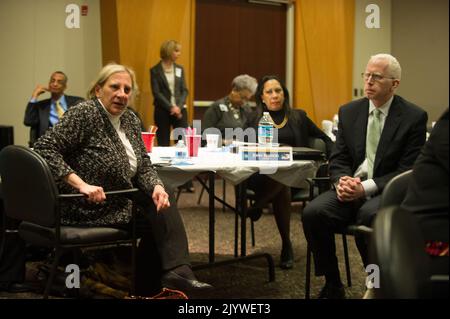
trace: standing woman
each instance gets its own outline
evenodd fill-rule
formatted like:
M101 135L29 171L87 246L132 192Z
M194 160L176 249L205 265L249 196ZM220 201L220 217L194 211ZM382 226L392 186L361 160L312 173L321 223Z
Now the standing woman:
M289 93L287 89L280 79L275 76L264 76L259 83L255 95L258 113L254 127L256 128L263 112L269 112L277 131L278 141L273 141L283 144L295 147L309 147L309 138L313 137L322 139L326 145L328 156L333 145L332 140L308 118L305 111L298 109L292 109L289 103ZM255 190L256 202L248 211L248 216L253 220L257 220L261 216L262 210L268 203L272 203L275 218L282 242L282 249L280 259L280 267L284 269L289 269L293 267L293 262L294 258L292 245L290 239L290 221L291 199L290 188L274 180L266 175L258 174L253 176L249 179L248 188Z
M171 127L175 128L182 127L184 128L188 126L187 121L186 100L188 93L185 82L184 71L182 66L175 63L181 54L181 44L174 40L167 40L161 45L160 52L161 61L150 69L151 88L154 98L154 119L155 123L158 127L157 136L159 146L169 146L170 142L170 131Z

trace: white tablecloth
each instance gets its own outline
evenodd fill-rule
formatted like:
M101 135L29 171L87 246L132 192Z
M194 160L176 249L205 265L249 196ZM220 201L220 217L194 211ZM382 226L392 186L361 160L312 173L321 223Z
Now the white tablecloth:
M237 185L248 178L255 173L266 174L271 178L281 183L291 187L304 187L306 178L314 177L318 167L318 163L308 160L294 161L264 162L246 161L240 160L239 155L223 151L219 149L212 151L205 148L200 148L198 157L192 157L185 160L180 160L174 159L176 147L154 147L150 156L154 164L165 163L170 159L172 165L158 169L158 173L165 182L170 184L175 187L183 184L201 172L214 172L232 184Z

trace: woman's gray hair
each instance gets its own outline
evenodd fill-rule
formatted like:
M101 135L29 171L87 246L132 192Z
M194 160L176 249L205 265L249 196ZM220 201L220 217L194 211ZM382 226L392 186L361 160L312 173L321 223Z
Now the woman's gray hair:
M176 49L177 47L181 47L181 44L178 42L174 40L167 40L162 43L160 50L160 57L162 60L166 60L170 58L171 58L172 54Z
M373 62L376 60L383 60L388 62L388 64L387 71L389 76L394 78L398 80L401 80L401 67L397 59L393 56L389 54L381 53L382 54L378 54L371 56L369 62Z
M92 83L88 92L88 99L92 99L96 97L96 90L97 86L102 87L106 82L110 76L116 73L127 72L130 76L132 83L131 97L130 101L134 101L134 100L138 93L138 86L136 81L136 77L134 71L130 68L126 66L114 63L109 63L103 67L97 76L96 80Z
M233 79L232 84L232 89L236 91L239 91L246 90L250 91L252 95L254 95L258 84L256 79L246 74L245 74L237 76Z

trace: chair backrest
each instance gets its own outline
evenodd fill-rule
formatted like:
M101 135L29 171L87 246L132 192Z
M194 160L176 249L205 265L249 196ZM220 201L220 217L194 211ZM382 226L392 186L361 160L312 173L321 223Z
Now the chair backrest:
M321 139L312 137L313 138L309 138L309 147L319 150L325 154L327 154L327 151L325 142ZM320 164L320 165L316 174L316 177L328 177L329 175L329 170L328 172L329 167L328 162L327 162ZM327 190L331 189L331 185L329 181L323 180L325 181L316 181L316 185L317 183L319 188L319 193L321 193Z
M313 138L309 138L308 143L310 148L316 149L321 151L325 154L327 153L326 146L325 142L321 139L320 138L316 138L312 137Z
M56 213L59 206L57 198L58 194L58 190L48 166L44 159L35 152L28 148L21 146L11 145L4 148L0 153L0 172L5 211L8 216L15 219L26 221L49 227L54 227L56 219Z
M8 126L0 125L0 151L6 146L14 144L14 130L13 126Z
M402 210L397 206L390 205L381 209L378 213L374 223L374 230L370 248L371 262L379 266L381 295L378 297L387 298L429 298L431 295L431 288L429 275L430 271L429 259L425 252L425 242L416 218L411 213Z
M385 187L382 194L380 207L385 207L393 205L400 205L405 197L407 190L411 174L412 174L412 170L408 170L396 176L389 181Z

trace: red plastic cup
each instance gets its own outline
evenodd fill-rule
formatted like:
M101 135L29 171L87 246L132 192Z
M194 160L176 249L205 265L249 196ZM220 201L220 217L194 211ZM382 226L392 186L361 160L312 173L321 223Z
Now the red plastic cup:
M198 152L201 142L201 135L186 135L185 137L186 139L186 143L189 157L196 157L198 156Z
M155 133L145 132L141 132L142 139L145 145L147 152L150 153L152 152L152 148L154 141Z

